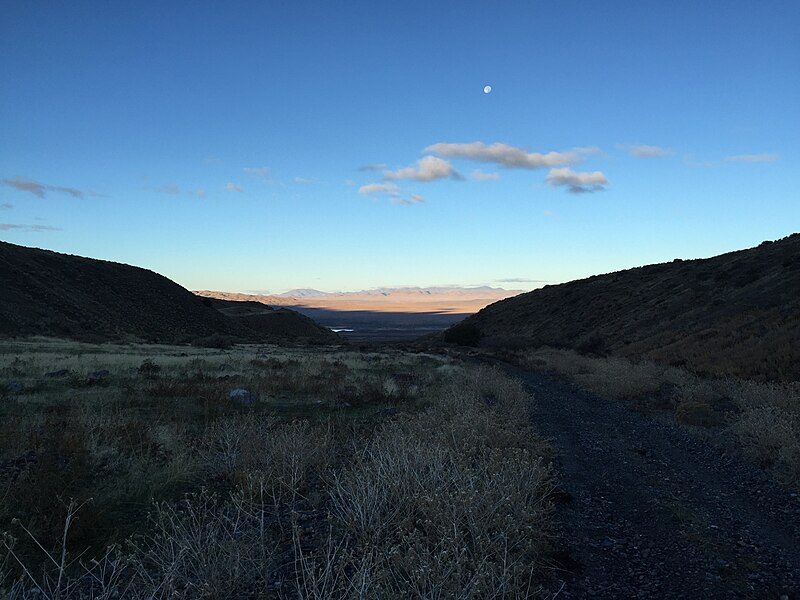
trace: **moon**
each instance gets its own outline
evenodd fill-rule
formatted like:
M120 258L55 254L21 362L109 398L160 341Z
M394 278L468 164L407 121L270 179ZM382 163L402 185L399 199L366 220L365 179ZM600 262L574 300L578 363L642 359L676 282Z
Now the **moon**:
M491 85L487 85L483 88L483 92L486 94L489 94L492 90L492 89Z

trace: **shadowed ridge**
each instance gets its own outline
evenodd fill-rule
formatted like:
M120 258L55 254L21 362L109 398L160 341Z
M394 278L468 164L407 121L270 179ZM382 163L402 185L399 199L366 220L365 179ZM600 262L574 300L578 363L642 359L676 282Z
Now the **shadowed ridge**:
M336 339L335 335L302 316L290 311L278 318L250 316L246 319L230 318L210 304L164 276L145 269L124 264L76 256L0 242L0 334L16 336L41 335L96 340L130 338L166 342L187 342L197 338L219 334L254 340L268 339L272 337L299 337L330 341Z
M481 344L508 348L545 345L573 348L583 352L648 358L659 362L680 365L705 373L785 381L800 379L800 233L773 242L765 242L755 248L733 252L707 259L681 260L631 269L546 287L492 304L462 322L476 327L481 336Z

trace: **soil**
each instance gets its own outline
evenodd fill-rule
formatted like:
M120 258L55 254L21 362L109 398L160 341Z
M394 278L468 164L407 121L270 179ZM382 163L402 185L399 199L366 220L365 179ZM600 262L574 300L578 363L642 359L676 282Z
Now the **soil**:
M537 429L551 439L556 451L560 486L553 496L556 506L555 556L550 586L552 598L737 598L786 600L800 598L800 499L797 493L772 481L764 471L705 442L680 425L667 423L578 389L555 376L522 371L506 365L506 370L522 379L537 401L534 418Z

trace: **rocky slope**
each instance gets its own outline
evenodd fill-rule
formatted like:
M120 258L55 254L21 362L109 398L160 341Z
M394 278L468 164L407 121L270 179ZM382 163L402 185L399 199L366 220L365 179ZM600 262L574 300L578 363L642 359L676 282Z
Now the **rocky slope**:
M216 308L213 301L201 299L169 279L146 269L123 264L63 254L0 242L0 334L16 336L43 335L83 339L132 339L167 342L185 342L216 334L232 336L245 340L266 340L276 338L305 338L317 341L335 341L335 335L293 311L271 311L260 305L261 313L232 318Z
M504 347L549 346L574 348L588 353L620 355L685 366L700 372L785 381L800 379L800 233L773 242L765 242L757 247L710 258L651 265L546 287L492 304L460 324L480 334L481 344Z

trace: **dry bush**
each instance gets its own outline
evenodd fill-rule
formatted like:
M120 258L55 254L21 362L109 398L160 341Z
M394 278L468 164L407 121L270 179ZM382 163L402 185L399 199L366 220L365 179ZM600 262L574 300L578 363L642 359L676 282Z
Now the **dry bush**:
M780 407L769 405L746 408L732 427L746 453L761 466L774 468L775 472L781 480L788 484L800 484L800 420L796 414L792 415Z
M520 361L529 368L550 370L570 377L580 385L604 397L627 400L644 398L652 406L657 395L667 393L669 404L675 406L675 417L678 422L690 425L726 425L738 441L740 451L761 466L772 469L779 480L792 485L800 485L800 382L788 383L763 383L732 378L704 378L678 368L662 366L647 362L635 363L623 358L593 358L581 356L571 351L543 348L526 354Z
M697 426L710 426L718 423L718 418L713 409L708 403L692 401L689 400L679 403L676 408L676 420L680 423Z
M534 576L547 543L547 507L545 499L550 477L549 470L529 447L538 445L526 426L529 399L519 385L497 371L483 368L470 378L444 385L426 414L386 425L350 467L336 475L331 491L332 511L338 523L353 536L353 546L338 554L340 565L317 570L321 573L358 573L358 578L339 576L327 580L358 588L358 582L369 581L371 597L448 597L457 598L528 597L536 594Z
M156 599L176 598L195 599L202 598L219 599L257 596L267 585L274 567L272 560L277 543L270 535L266 524L270 510L266 498L235 491L225 503L209 492L203 491L189 496L178 507L165 503L157 504L151 516L152 532L133 539L132 558L135 563L135 587L141 596Z
M292 497L308 494L308 480L322 476L327 467L332 434L329 421L314 426L304 420L285 421L273 416L262 414L244 414L218 420L212 423L205 433L200 448L199 462L208 475L220 477L230 481L244 481L248 474L258 474L262 481L267 482L271 493L275 498Z
M113 363L110 387L71 390L69 400L55 401L67 385L63 379L19 402L41 401L25 417L16 409L14 423L24 423L28 431L0 449L11 452L34 446L53 457L27 487L15 484L13 495L26 488L32 507L41 489L51 498L74 492L79 499L91 492L96 501L84 507L61 546L64 552L86 548L81 530L107 535L106 524L120 524L140 530L126 545L112 547L95 562L74 563L71 570L48 570L62 581L58 598L183 598L274 597L276 580L286 581L283 594L304 598L451 597L459 598L528 597L536 594L537 567L547 546L549 469L541 458L544 447L529 426L530 399L521 385L494 369L467 369L444 359L391 352L366 354L237 347L226 352L147 346L115 349L120 355L107 355L105 348L61 347L57 365L80 372ZM402 410L376 418L362 408L319 419L282 418L263 412L273 395L289 396L301 409L330 410L313 402L316 398L352 399L354 405L407 403ZM0 571L6 570L5 593L17 598L42 598L31 591L33 580L42 581L38 563L17 552L24 564L36 565L33 579L0 555ZM42 361L32 358L0 364L35 382L56 354ZM260 394L264 402L246 408L229 403L225 391L236 384ZM42 487L43 474L59 475L57 456L65 458L71 486ZM212 390L222 397L211 409L192 400ZM177 499L201 479L218 492L205 491ZM150 520L143 525L140 501L155 497ZM50 536L42 547L58 547L55 511ZM320 532L320 522L328 526L327 541ZM21 536L15 552L31 540Z

